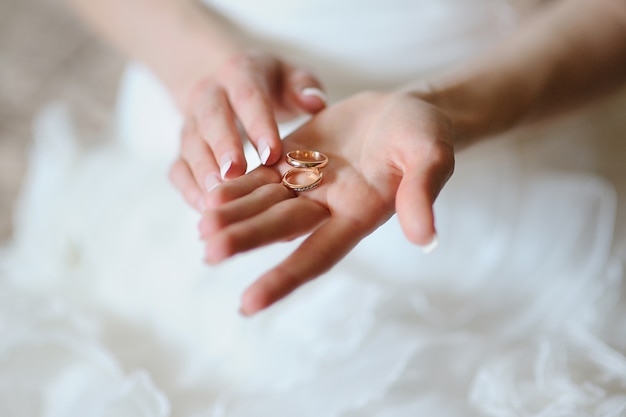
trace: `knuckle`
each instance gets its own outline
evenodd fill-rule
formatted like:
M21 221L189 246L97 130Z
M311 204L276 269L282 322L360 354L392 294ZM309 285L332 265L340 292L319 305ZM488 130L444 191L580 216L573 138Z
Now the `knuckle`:
M238 74L242 72L248 72L252 70L254 66L254 57L250 54L244 53L232 57L225 62L219 69L216 74L216 78L222 82L227 80L235 74Z
M186 150L189 146L192 139L189 135L183 135L181 136L180 145L180 149L182 154L184 154Z
M211 123L215 119L220 117L224 117L225 111L225 105L222 100L217 97L210 100L207 100L197 114L196 118L199 125L204 126Z
M222 68L226 71L231 70L231 71L240 68L245 68L248 64L249 60L249 56L246 54L239 54L232 57L226 61Z
M207 96L214 95L218 93L220 89L219 85L216 79L213 78L202 81L197 88L194 93L194 100L205 100Z
M243 84L233 91L232 96L232 100L235 105L244 105L259 98L261 94L258 88L253 84Z
M432 147L429 152L429 159L437 165L444 167L453 166L454 164L454 152L452 147L449 143L439 140Z

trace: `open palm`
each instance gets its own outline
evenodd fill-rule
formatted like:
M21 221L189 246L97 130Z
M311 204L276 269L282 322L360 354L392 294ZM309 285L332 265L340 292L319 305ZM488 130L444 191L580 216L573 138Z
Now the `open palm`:
M323 171L323 180L320 186L310 191L296 193L280 184L281 174L290 168L284 161L270 168L262 166L246 175L217 187L210 195L210 208L205 212L200 225L201 233L206 242L206 260L210 263L217 263L235 254L275 242L310 234L296 250L277 266L260 277L243 295L242 313L252 314L274 303L304 283L322 274L338 262L361 240L397 212L405 234L410 241L422 245L430 243L436 235L432 206L437 195L452 173L454 165L451 131L446 118L437 109L409 94L397 93L362 93L326 109L283 141L285 152L298 149L317 150L327 155L330 161Z

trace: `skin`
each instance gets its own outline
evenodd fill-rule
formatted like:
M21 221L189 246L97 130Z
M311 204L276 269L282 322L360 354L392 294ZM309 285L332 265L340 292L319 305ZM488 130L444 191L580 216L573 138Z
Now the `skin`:
M269 165L275 164L280 159L282 147L276 122L289 120L303 113L316 113L325 107L325 101L317 95L306 95L307 90L315 89L322 95L320 84L309 73L293 65L266 54L246 52L238 55L224 63L214 75L201 81L190 96L190 104L181 138L181 150L179 159L175 162L170 173L171 180L182 192L187 202L199 211L206 209L208 192L215 186L227 179L237 178L246 172L247 166L243 151L243 144L237 121L241 123L245 134L256 148L263 163Z
M236 120L240 122L247 137L258 150L260 158L270 165L275 163L281 158L282 148L276 121L288 120L302 114L314 114L326 106L321 84L311 72L285 60L257 51L251 51L249 46L240 41L239 33L216 14L196 2L188 0L67 0L78 15L105 39L131 57L146 64L163 82L187 120L181 138L181 151L179 160L174 164L170 177L190 205L201 211L205 206L204 199L212 186L225 180L235 178L247 172L240 132Z
M443 115L435 108L407 94L364 93L348 99L324 111L284 141L286 151L297 149L323 149L330 161L324 172L322 186L298 195L280 184L281 174L290 167L283 162L277 167L262 167L245 176L222 185L210 193L210 209L206 210L198 228L206 241L206 260L210 263L217 263L235 254L278 241L287 240L311 233L301 246L283 262L260 278L243 296L241 313L251 314L270 305L307 281L325 272L348 253L358 242L387 220L397 211L406 236L414 243L427 243L435 233L432 205L438 193L452 173L454 165L452 135Z
M626 3L622 0L555 0L541 7L511 35L477 57L435 77L395 91L365 92L326 108L320 97L301 94L306 87L320 88L320 83L309 73L277 57L259 53L251 54L234 41L236 34L208 12L202 19L190 13L190 3L172 0L73 0L81 14L106 36L136 58L150 65L172 92L187 120L181 142L181 154L170 176L189 204L203 212L200 231L206 242L206 261L214 264L236 254L271 243L310 234L303 244L274 268L262 275L243 295L241 311L248 316L266 308L306 282L329 270L366 236L396 213L407 239L416 244L427 245L436 235L432 204L454 169L454 152L499 133L568 112L618 89L626 79ZM280 176L287 168L280 156L291 149L315 149L327 154L331 162L324 171L323 185L314 190L297 194L280 185ZM240 177L246 168L234 118L238 118L253 144L259 149L262 138L272 149L266 165ZM305 112L318 115L280 144L276 132L276 117L288 117ZM174 56L163 57L163 45L187 45ZM137 22L124 16L134 16L149 9L151 18ZM224 154L232 162L224 173ZM223 184L220 167L228 180ZM129 36L140 31L145 36Z

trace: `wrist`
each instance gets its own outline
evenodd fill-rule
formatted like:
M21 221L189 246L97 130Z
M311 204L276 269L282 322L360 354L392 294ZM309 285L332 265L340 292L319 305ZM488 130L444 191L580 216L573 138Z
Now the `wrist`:
M184 51L178 54L178 59L172 61L172 66L168 66L169 72L162 77L166 85L178 107L185 114L191 106L192 98L199 88L216 74L219 69L225 62L242 53L243 48L229 40L218 42L213 38L199 36L187 44Z
M197 89L199 84L214 75L224 62L239 54L244 49L236 33L216 16L212 14L208 14L196 4L188 2L182 2L178 4L177 18L169 21L169 25L159 35L160 41L151 42L152 52L145 55L145 61L156 73L166 86L180 110L186 112L193 94Z
M224 45L219 48L205 48L198 45L194 52L190 47L187 56L177 61L178 63L169 74L162 77L175 102L180 110L185 114L191 106L192 97L201 88L202 84L206 82L213 77L221 66L233 57L240 54L243 49L241 49L234 45Z
M455 148L460 149L479 141L509 130L520 124L526 119L532 98L532 89L524 87L522 80L515 77L505 79L491 78L478 74L471 77L442 77L434 80L424 81L412 86L407 89L412 95L438 108L448 119L455 134Z
M434 107L445 116L453 133L453 145L455 149L461 149L474 141L479 134L477 133L480 117L476 108L473 109L469 106L461 104L462 99L452 86L442 86L426 81L410 88L408 92L414 97L427 103Z

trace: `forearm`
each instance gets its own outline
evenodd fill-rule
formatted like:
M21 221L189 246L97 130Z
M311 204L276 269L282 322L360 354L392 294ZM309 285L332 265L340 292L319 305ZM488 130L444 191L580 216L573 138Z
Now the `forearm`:
M185 108L191 91L200 80L213 72L221 63L241 49L220 19L190 0L69 0L81 17L106 39L130 56L148 65L166 85L181 108Z
M477 59L456 70L429 81L414 90L417 95L442 109L449 117L457 133L458 148L470 143L538 119L549 117L569 110L617 88L626 81L626 3L622 0L562 0L541 10L507 39Z

